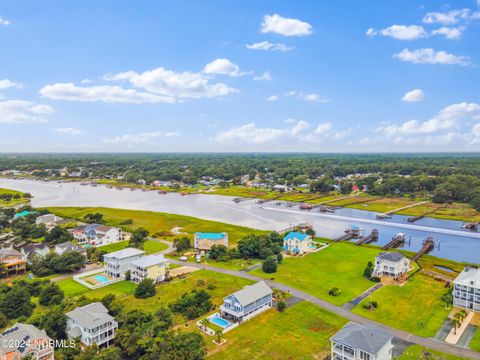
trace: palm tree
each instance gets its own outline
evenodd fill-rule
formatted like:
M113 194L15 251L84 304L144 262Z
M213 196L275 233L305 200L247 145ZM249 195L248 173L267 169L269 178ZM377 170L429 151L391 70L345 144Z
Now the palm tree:
M216 340L217 344L220 344L223 333L223 331L221 330L217 330L215 333Z
M204 326L204 330L205 332L207 331L207 327L210 323L211 322L207 319L209 318L205 318L201 320L200 323Z
M461 323L461 322L458 318L454 317L452 320L452 324L454 328L454 335L456 335L457 328L460 327Z

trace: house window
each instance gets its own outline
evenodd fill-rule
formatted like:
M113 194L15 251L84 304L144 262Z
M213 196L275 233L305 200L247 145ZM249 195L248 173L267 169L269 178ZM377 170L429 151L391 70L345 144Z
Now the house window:
M365 352L361 350L360 351L360 359L363 360L370 360L371 358L370 354Z

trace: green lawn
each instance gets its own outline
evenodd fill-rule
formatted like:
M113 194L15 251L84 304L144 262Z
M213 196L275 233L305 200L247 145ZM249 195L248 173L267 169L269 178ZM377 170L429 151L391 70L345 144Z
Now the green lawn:
M353 311L358 314L396 328L426 337L434 336L445 320L452 309L445 309L445 304L441 301L441 297L447 290L442 283L421 274L415 274L403 287L395 286L385 286L370 296L357 306ZM378 302L378 309L373 311L367 310L362 307L362 304L373 299Z
M148 211L142 211L106 208L64 207L51 207L50 211L62 217L83 220L85 214L98 212L103 214L106 225L124 227L123 222L129 219L133 221L133 224L127 226L130 230L142 227L149 230L151 236L158 237L169 237L172 239L179 236L171 233L171 230L175 227L181 227L181 232L185 232L187 236L192 237L195 232L228 232L230 243L235 244L240 239L251 233L263 233L261 231L239 226L196 218L187 216Z
M119 296L133 293L135 289L136 285L129 281L123 281L92 290L70 278L63 280L56 283L65 294L67 296L73 297L83 295L91 299L101 299L105 295L110 293Z
M455 356L424 348L419 345L412 345L404 351L404 353L397 360L463 360L466 358Z
M24 198L24 193L10 189L0 188L0 194L8 194L13 195L17 194L21 197L18 199L13 199L12 197L12 200L8 201L1 199L0 200L0 207L5 206L12 206L17 205L21 203L27 202L27 199Z
M380 250L369 247L361 247L346 243L333 243L328 247L318 252L299 258L285 258L279 267L277 273L271 274L266 274L260 269L254 270L250 273L267 278L273 278L277 281L291 286L337 305L341 305L351 300L375 284L363 277L363 272L369 260L373 262ZM335 297L328 294L329 289L333 287L337 287L341 289L342 293Z
M188 274L184 279L175 279L168 283L164 283L157 286L157 292L155 296L145 299L138 299L133 296L126 296L118 300L127 308L130 309L138 309L149 312L154 312L160 307L164 306L176 300L184 293L195 289L203 288L212 295L212 301L217 307L223 303L223 298L231 293L241 289L245 286L252 284L252 282L248 280L203 270ZM202 280L207 284L201 288L198 284L199 280ZM208 285L214 286L214 289L208 289Z
M90 289L83 285L77 282L71 278L70 278L63 280L59 281L56 283L64 293L67 296L75 296L80 295L89 291L90 291Z
M476 331L469 345L469 347L473 350L480 352L480 326Z
M228 360L247 359L322 359L330 353L330 343L329 338L345 324L346 320L328 312L308 302L301 302L281 313L274 309L268 311L243 324L224 335L228 342L219 347L211 343L211 338L206 339L210 359Z
M144 250L147 254L151 254L159 252L164 250L168 248L167 244L162 243L152 240L147 240L144 244ZM128 241L124 241L116 243L107 245L100 247L100 249L107 252L108 253L124 249L124 248L128 247Z

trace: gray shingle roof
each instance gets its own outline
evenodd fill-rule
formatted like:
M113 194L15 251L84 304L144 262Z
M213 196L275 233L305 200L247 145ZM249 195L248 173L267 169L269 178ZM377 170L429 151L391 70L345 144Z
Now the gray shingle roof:
M378 256L380 259L394 262L398 262L404 259L405 257L404 255L398 252L388 252L384 253L380 253Z
M264 297L270 294L272 294L272 290L264 281L260 281L253 285L244 288L232 294L240 303L242 306L246 306L254 301Z
M466 267L457 277L454 281L455 284L458 284L466 286L480 288L480 269L473 268L469 267Z
M109 253L104 255L104 258L115 258L122 259L127 258L132 256L141 255L145 253L144 251L134 248L126 248L121 250Z
M34 326L29 324L20 323L16 323L15 325L1 333L0 337L2 341L2 348L10 350L17 349L20 353L24 353L28 346L22 346L17 348L16 346L5 346L10 344L13 345L16 343L19 343L23 340L42 339L50 339L46 333L45 330L41 330Z
M82 307L78 307L71 311L65 314L67 317L73 319L76 323L88 328L94 328L107 322L116 320L112 316L108 314L108 310L101 302L95 302Z
M353 322L349 322L331 338L332 340L349 346L355 349L359 349L367 352L371 354L377 354L380 349L392 339L392 336L376 327L364 325L360 325Z
M169 262L165 259L163 255L149 255L147 256L146 256L131 262L131 265L144 268L166 262Z

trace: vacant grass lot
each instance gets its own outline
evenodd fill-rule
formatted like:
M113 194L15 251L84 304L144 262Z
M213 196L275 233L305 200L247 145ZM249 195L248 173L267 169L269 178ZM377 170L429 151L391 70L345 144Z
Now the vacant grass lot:
M423 348L419 345L413 345L406 349L402 355L397 360L463 360L466 358L451 355L428 349Z
M168 248L167 244L162 243L152 240L147 240L144 244L144 249L143 249L146 253L147 254L151 254L159 252L164 250ZM124 241L116 243L100 247L100 249L107 252L108 253L121 250L127 247L129 242L127 241Z
M131 294L135 289L136 285L134 283L127 281L123 281L116 283L100 288L93 290L90 289L77 282L71 278L67 278L69 279L62 280L56 283L64 293L67 296L75 297L78 296L83 295L91 299L101 299L105 295L110 293L119 296L127 294Z
M193 234L198 231L203 232L228 232L230 243L235 244L240 239L251 233L262 233L262 231L244 227L186 216L156 212L106 208L68 207L51 207L50 211L62 217L82 220L87 213L102 213L104 221L107 225L122 227L125 220L132 220L133 224L128 225L128 229L135 229L141 227L145 228L149 231L151 236L158 237L168 237L172 239L179 236L171 233L171 230L175 227L181 227L180 232L185 232L187 236L193 237Z
M370 296L357 306L353 311L358 314L396 328L426 337L434 336L447 317L451 309L446 309L441 297L447 290L442 283L431 278L420 274L415 274L403 287L395 286L385 286ZM378 301L378 309L373 311L367 310L362 307L364 303L371 300Z
M480 326L476 331L469 345L469 347L473 350L480 352Z
M211 343L211 337L206 339L210 359L227 359L237 360L246 359L322 359L329 354L330 348L329 338L343 326L348 321L307 302L301 302L281 313L274 309L268 311L245 323L224 335L228 342L219 347Z
M285 258L279 267L277 273L271 274L266 274L260 269L254 270L250 273L267 278L273 278L277 281L291 286L337 305L341 305L353 299L367 289L375 285L374 283L363 277L363 271L369 261L374 261L375 256L379 253L378 249L367 247L361 247L346 243L334 243L325 249L301 258ZM333 287L337 287L341 289L342 293L335 297L328 294L329 289Z

